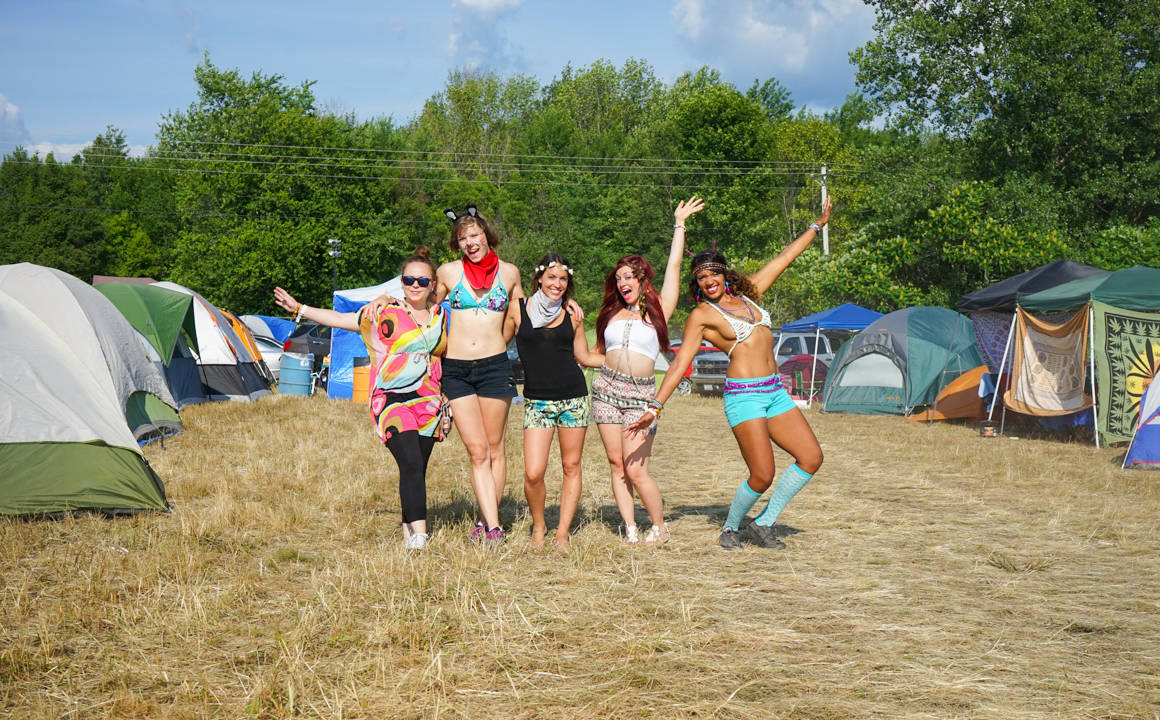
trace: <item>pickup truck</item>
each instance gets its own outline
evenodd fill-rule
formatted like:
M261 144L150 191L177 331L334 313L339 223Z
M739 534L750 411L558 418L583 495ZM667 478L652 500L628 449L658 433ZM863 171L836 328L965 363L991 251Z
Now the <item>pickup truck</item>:
M692 365L692 372L689 378L693 391L702 394L717 394L722 393L729 359L725 352L718 351L697 353ZM798 354L817 355L818 360L828 366L834 356L830 341L825 335L816 336L811 333L784 333L776 338L774 354L778 367L791 357Z

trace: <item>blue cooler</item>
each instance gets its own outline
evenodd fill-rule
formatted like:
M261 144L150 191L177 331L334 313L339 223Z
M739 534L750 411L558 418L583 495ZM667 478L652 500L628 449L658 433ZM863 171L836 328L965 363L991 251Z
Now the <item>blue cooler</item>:
M293 395L310 395L313 389L312 380L313 354L284 352L280 358L279 382L278 386L280 394Z

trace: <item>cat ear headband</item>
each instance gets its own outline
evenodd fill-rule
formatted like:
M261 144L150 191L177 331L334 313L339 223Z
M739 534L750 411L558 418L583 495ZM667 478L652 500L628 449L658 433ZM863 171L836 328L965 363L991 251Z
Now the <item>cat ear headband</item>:
M468 204L463 214L458 214L452 209L448 209L444 210L445 216L454 223L460 218L464 216L469 216L473 218L481 218L475 204Z

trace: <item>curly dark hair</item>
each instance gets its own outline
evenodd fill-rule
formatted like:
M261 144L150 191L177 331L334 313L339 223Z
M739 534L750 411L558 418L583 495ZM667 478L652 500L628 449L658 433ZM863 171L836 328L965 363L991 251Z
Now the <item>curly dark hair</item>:
M717 250L704 250L693 256L692 269L688 283L689 296L695 302L701 302L700 290L696 278L701 265L712 263L725 267L723 274L729 286L729 291L735 294L743 295L756 302L760 301L761 294L748 278L729 267L725 256Z

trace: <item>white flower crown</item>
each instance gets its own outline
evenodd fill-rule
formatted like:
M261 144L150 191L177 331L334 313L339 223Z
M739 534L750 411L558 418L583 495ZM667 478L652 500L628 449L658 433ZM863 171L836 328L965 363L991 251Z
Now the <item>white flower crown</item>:
M545 265L540 265L535 268L535 272L538 273L542 272L549 268L553 267L559 264L561 268L565 269L569 275L574 275L573 269L570 267L561 263L557 263L556 261L552 261Z

